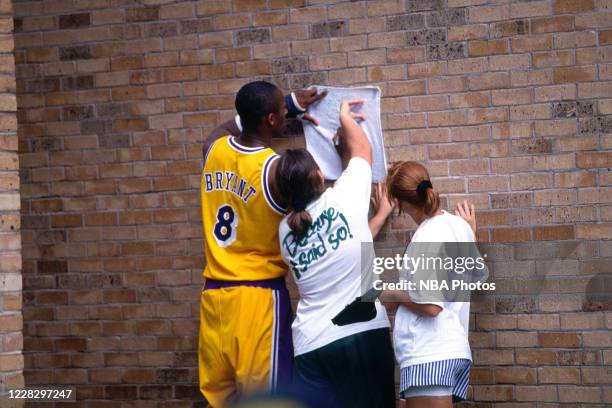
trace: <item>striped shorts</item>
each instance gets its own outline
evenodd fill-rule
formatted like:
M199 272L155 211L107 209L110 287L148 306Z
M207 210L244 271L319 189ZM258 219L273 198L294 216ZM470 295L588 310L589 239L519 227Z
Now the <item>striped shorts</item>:
M453 388L453 400L465 400L467 393L471 363L469 359L450 359L419 364L402 368L400 375L400 397L403 397L404 391L413 387L436 386L445 386Z

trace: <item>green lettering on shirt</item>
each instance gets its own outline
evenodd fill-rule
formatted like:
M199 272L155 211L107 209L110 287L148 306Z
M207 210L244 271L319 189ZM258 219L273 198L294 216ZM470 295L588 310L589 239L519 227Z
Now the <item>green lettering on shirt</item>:
M312 263L325 257L325 256L338 250L342 242L353 237L348 221L344 215L333 207L329 207L322 212L312 224L302 237L298 237L294 232L290 231L283 237L282 244L289 257L289 262L297 280L299 279Z

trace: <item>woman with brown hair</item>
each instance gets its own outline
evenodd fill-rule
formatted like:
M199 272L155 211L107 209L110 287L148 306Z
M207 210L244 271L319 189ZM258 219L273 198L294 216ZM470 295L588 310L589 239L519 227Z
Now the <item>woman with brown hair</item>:
M351 112L351 108L356 108L361 101L344 101L340 109L339 149L346 165L342 174L332 187L325 189L323 176L311 155L305 149L289 150L282 154L278 164L278 186L289 207L289 213L280 224L279 234L282 257L289 266L299 291L300 297L292 327L295 359L294 366L294 381L301 392L322 400L317 406L328 407L343 407L386 408L395 406L394 387L394 365L388 319L384 307L377 301L372 309L373 314L350 324L336 325L331 321L343 308L361 294L362 273L361 268L362 243L372 242L372 237L377 234L392 209L386 200L382 200L373 219L368 220L372 178L371 164L372 158L371 147L366 136L355 120L363 118L360 114Z
M416 291L396 291L384 291L382 296L386 301L399 304L396 314L393 334L395 354L400 367L400 397L406 399L407 408L451 408L453 400L466 399L471 361L471 352L468 340L469 318L469 302L422 296ZM394 201L399 210L407 213L418 225L405 253L406 257L417 257L430 242L438 249L444 247L444 243L475 243L475 229L474 207L466 202L458 204L455 216L441 209L439 194L435 191L426 168L417 162L406 161L397 163L390 169L387 179L387 188L389 199Z

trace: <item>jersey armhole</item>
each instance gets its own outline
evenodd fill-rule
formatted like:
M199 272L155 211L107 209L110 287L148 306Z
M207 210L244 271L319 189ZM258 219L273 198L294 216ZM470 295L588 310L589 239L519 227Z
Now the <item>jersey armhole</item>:
M266 201L272 210L281 215L286 215L286 210L274 200L270 187L268 180L269 176L269 173L272 163L280 157L278 154L273 153L264 161L261 179L262 189L263 187L264 196Z
M205 168L208 158L215 145L220 141L220 140L225 139L230 135L225 135L215 140L209 145L208 149L205 154L204 157L203 167L201 168Z

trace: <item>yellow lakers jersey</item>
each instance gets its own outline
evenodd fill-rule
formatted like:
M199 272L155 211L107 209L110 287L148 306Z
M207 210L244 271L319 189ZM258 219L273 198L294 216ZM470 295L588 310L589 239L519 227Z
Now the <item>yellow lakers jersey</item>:
M271 163L279 157L272 149L263 147L247 147L239 144L234 136L224 136L213 143L206 156L201 182L202 217L205 242L206 266L204 272L204 278L233 281L242 280L260 280L281 277L286 273L286 267L280 255L278 232L279 224L284 215L284 209L273 200L268 183L268 175Z

